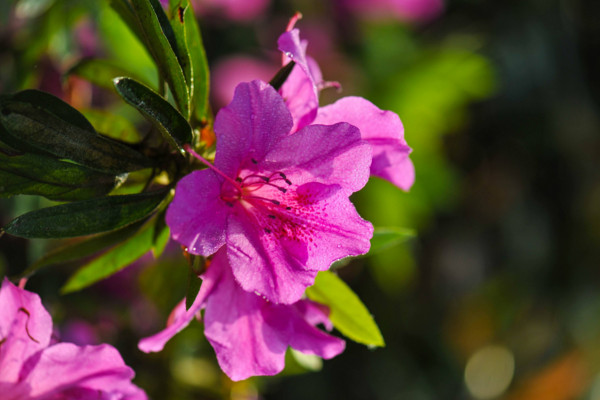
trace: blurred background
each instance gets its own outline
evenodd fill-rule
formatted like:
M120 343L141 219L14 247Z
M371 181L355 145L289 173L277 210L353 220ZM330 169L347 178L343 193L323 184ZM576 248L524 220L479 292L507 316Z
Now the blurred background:
M54 317L58 339L80 343L111 342L137 372L136 382L154 399L404 399L409 400L474 399L539 400L600 399L600 124L598 109L600 98L600 2L593 0L288 0L197 0L195 4L212 72L211 96L215 112L230 100L235 84L257 78L268 80L279 67L276 39L296 10L305 16L297 25L309 43L307 52L319 62L326 80L339 81L343 90L325 89L321 98L323 105L345 95L359 95L401 116L416 169L416 182L408 194L384 181L374 179L353 199L362 216L378 227L414 228L417 236L371 256L355 260L338 271L362 299L379 324L387 347L373 350L349 341L344 354L326 362L288 354L287 368L281 376L255 378L235 384L219 371L213 351L202 335L202 324L195 322L174 338L162 353L147 355L136 350L137 339L161 329L171 308L185 295L187 266L176 245L156 262L150 256L111 278L81 292L60 297L59 288L78 265L74 263L47 268L29 280L26 288L38 292ZM10 0L0 2L0 95L32 87L58 95L83 112L100 132L112 129L134 132L141 118L112 93L67 73L80 58L94 56L108 59L149 82L156 82L156 70L149 57L104 0ZM27 241L5 235L0 240L0 275L17 275L54 245L53 241ZM0 199L0 225L24 212L50 203L35 196Z

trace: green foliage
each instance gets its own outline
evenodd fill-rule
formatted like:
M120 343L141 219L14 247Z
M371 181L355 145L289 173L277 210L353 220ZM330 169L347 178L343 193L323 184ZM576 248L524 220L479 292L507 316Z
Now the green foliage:
M165 197L165 191L117 196L112 196L76 202L40 209L21 215L9 223L4 229L8 234L28 238L62 238L82 236L114 230L128 225L143 219L153 212Z
M384 346L385 344L380 331L366 307L354 292L334 273L327 271L323 271L318 274L314 285L306 289L306 295L312 300L328 306L330 310L329 318L335 327L343 334L354 341L370 346Z
M119 244L80 268L68 281L62 288L62 293L68 293L80 290L123 269L157 246L156 237L156 230L158 226L156 217L149 221L137 232L132 236L124 241L120 241Z
M122 182L122 177L95 171L82 166L47 156L17 153L13 150L3 146L0 144L0 193L0 197L9 197L19 194L40 195L52 200L67 201L83 200L108 194L114 188Z
M114 84L118 92L123 98L127 102L137 109L159 130L165 139L176 149L183 151L183 145L192 142L192 131L190 126L184 117L164 99L152 90L130 78L121 77L114 80Z
M152 165L151 161L142 154L128 146L97 134L91 124L76 110L58 98L42 92L32 90L28 90L0 100L0 140L19 150L36 154L50 155L59 158L71 160L92 169L104 172L117 174L146 168Z
M67 75L76 75L100 87L113 90L114 88L113 81L115 78L124 76L133 77L137 80L143 81L143 78L118 63L111 60L89 58L85 58L75 64L67 73ZM144 82L144 85L151 86L150 82Z
M162 76L169 85L174 97L178 108L186 119L190 116L190 98L189 89L183 71L176 54L176 46L173 30L163 9L158 0L132 0L131 3L136 15L145 39L146 46L152 56Z

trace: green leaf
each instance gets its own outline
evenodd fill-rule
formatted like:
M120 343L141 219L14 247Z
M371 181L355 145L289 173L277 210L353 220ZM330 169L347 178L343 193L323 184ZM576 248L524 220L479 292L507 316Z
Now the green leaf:
M371 241L371 246L368 255L371 255L397 245L409 239L413 238L417 235L414 230L406 228L388 227L376 227Z
M106 195L114 188L124 180L125 176L116 176L99 172L71 163L40 155L24 154L13 154L0 144L0 198L18 194L41 195L51 200L68 201L82 200Z
M165 190L156 192L117 196L113 196L71 203L40 209L21 215L9 223L4 230L11 235L29 238L62 238L82 236L114 230L138 221L146 217L156 209L166 195Z
M120 115L98 109L89 109L85 110L82 110L83 115L87 118L97 131L108 137L128 143L132 144L137 143L142 139L142 136L130 120ZM114 85L111 80L111 86L114 90Z
M51 251L46 254L22 273L23 277L31 276L41 268L48 266L76 260L90 256L112 246L124 241L138 231L145 221L143 220L118 230L98 235L74 242L70 242Z
M142 154L122 143L110 139L97 134L90 123L77 111L56 97L40 92L35 92L48 101L41 105L23 98L23 93L0 100L0 140L21 151L54 156L58 158L68 159L92 169L104 172L116 174L143 169L151 166L152 162Z
M189 310L196 298L200 290L201 285L202 281L193 267L189 267L188 285L186 295L186 310ZM197 259L202 259L201 257L197 257Z
M156 219L151 219L133 236L114 247L80 268L67 282L60 291L64 294L80 290L123 269L138 259L151 250L154 242Z
M184 13L185 40L191 61L193 82L192 103L192 108L197 119L201 121L209 118L209 103L208 101L210 84L208 63L200 29L197 23L196 18L189 0L183 0L182 3L183 8L187 8L187 12Z
M186 119L172 106L164 99L147 87L132 79L128 78L115 78L114 84L119 94L130 104L140 111L161 133L166 140L176 149L182 150L184 144L192 142L192 130Z
M145 43L146 38L132 7L128 0L110 0L110 6L119 16L125 23L128 27L137 37L141 43Z
M316 277L315 284L306 290L307 296L312 300L328 306L330 310L329 318L335 327L343 334L354 341L370 346L384 346L385 344L380 331L368 310L355 293L336 275L329 271L322 271Z
M131 0L132 5L137 15L146 39L145 42L163 77L167 81L175 99L176 104L186 120L189 116L190 110L190 96L182 68L176 54L176 45L172 28L158 0Z
M102 59L87 58L81 60L67 71L66 75L76 75L100 87L111 90L114 90L113 79L122 76L128 76L133 77L138 80L142 79L134 73L119 65L113 61ZM146 81L145 85L149 85Z
M185 4L185 1L180 1L176 7L171 10L171 14L169 20L172 29L173 37L173 42L171 45L176 54L176 55L185 77L191 102L193 97L194 82L192 72L192 63L189 52L186 37L185 16L189 11L189 4Z

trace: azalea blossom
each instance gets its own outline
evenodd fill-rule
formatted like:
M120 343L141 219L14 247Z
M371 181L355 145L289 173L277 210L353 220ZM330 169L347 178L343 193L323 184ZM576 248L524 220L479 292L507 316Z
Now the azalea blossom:
M414 182L414 167L409 157L411 150L404 138L404 129L399 117L394 112L381 110L366 99L358 97L345 97L331 105L319 108L318 98L320 90L333 84L323 81L320 70L316 62L306 55L307 42L300 39L300 31L293 27L297 17L291 20L288 30L279 37L278 46L285 56L283 61L293 60L296 64L280 91L294 119L294 129L299 129L310 124L333 124L345 121L355 126L361 131L361 137L371 145L373 150L373 161L370 168L371 174L387 180L404 190L408 190Z
M143 391L131 383L134 373L132 369L125 365L118 351L110 345L80 346L70 343L61 343L51 344L52 322L50 315L44 308L38 295L17 287L5 278L0 289L0 392L2 400L89 399L142 400L147 398Z
M244 290L259 293L272 302L290 304L299 300L308 286L312 285L317 272L328 269L332 262L345 257L363 254L369 250L373 226L359 216L349 199L350 194L362 188L368 180L372 154L370 146L361 139L357 128L346 123L331 125L309 125L291 134L292 118L281 96L266 82L255 81L238 85L232 102L218 113L214 126L217 142L214 166L204 160L188 147L189 151L210 168L194 171L179 181L173 201L165 217L173 238L186 246L191 254L209 256L225 245L228 260L236 279Z
M444 8L444 0L350 0L338 0L341 6L346 7L356 15L362 18L377 19L387 19L394 18L402 21L415 22L427 22L439 16L442 12Z
M187 325L195 317L200 318L200 310L204 308L204 326L205 336L214 348L221 369L234 381L242 380L254 375L275 375L283 369L286 349L291 347L303 353L314 355L329 359L341 353L345 347L345 342L315 327L322 323L328 330L333 328L328 318L326 308L309 300L301 300L289 305L272 303L260 296L242 289L233 276L224 247L214 257L202 277L203 281L200 291L191 307L186 312L184 299L179 303L171 314L167 328L153 336L142 340L139 346L142 351L160 351L168 340Z

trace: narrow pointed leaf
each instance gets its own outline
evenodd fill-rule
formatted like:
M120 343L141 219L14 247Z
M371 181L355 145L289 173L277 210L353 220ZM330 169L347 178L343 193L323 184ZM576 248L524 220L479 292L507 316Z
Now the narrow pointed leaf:
M14 148L21 151L53 156L59 158L68 159L92 169L104 172L118 174L124 172L134 171L152 166L152 162L142 154L124 144L97 134L87 120L78 112L67 104L54 97L47 94L40 95L44 97L48 96L53 100L40 107L36 103L23 98L23 92L12 97L0 100L0 140Z
M145 221L143 220L117 230L98 235L74 242L70 242L51 251L38 260L21 274L24 278L32 275L40 269L47 266L63 263L76 260L90 256L126 240L138 231Z
M64 294L80 290L102 279L106 278L128 266L150 251L154 242L156 223L156 219L152 219L145 224L138 232L80 268L67 282L60 291Z
M40 155L24 154L12 154L4 151L0 145L0 197L10 197L17 194L38 195L43 196L51 200L66 201L82 200L106 195L114 188L123 181L124 177L99 172L71 163L66 162L53 158Z
M114 80L114 84L119 94L130 104L140 111L161 133L166 140L175 148L181 151L184 144L192 142L192 131L190 126L186 120L179 112L160 96L147 87L132 79L128 78L118 78Z
M132 195L113 196L71 203L40 209L21 215L9 223L4 229L8 234L28 238L64 238L81 236L115 230L141 220L153 212L165 197L166 191L136 194Z
M171 14L169 20L172 30L174 43L172 43L172 47L174 50L185 77L190 98L190 103L192 102L193 96L194 81L192 73L192 63L186 38L185 16L189 11L189 6L180 1L177 6L171 10Z
M131 121L123 116L99 109L87 109L81 111L92 124L96 130L105 136L121 141L132 144L140 142L142 138L142 136ZM111 80L111 85L114 90L114 85Z
M336 275L329 271L323 271L318 274L314 285L306 289L307 296L312 300L328 306L330 310L329 318L335 327L343 334L354 341L370 346L384 346L385 344L380 331L366 307L355 293Z
M132 7L128 0L110 0L110 5L113 10L116 11L119 16L142 43L146 44L146 38L141 27Z
M209 104L208 100L210 83L208 63L201 33L196 18L189 0L185 0L181 2L187 5L187 11L184 15L184 22L186 42L191 61L193 81L192 108L197 119L201 121L210 118L209 111Z
M189 272L188 281L188 285L186 293L186 310L189 310L196 298L199 292L201 285L202 281L195 270L191 267ZM200 259L200 257L197 258Z
M190 96L183 71L176 54L174 34L162 7L158 0L132 0L131 3L136 13L142 28L148 48L162 75L169 85L174 96L177 106L183 115L187 120L190 110Z
M112 61L103 59L86 58L81 60L67 71L67 75L75 75L84 79L100 87L111 90L114 90L113 79L122 76L128 76L140 80L142 79L134 73ZM149 86L148 81L143 83Z
M269 83L274 89L279 90L285 82L291 73L295 65L295 61L290 61L284 66L280 69L278 71L275 75L269 82Z
M376 227L371 241L371 246L368 255L371 255L386 249L397 245L416 236L415 231L411 229L392 227Z

